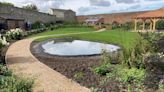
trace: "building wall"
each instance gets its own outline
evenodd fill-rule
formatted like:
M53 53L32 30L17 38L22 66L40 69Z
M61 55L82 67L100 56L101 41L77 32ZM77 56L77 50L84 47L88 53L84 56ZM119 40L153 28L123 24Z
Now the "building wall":
M65 22L77 22L76 15L76 13L71 10L62 10L58 9L56 10L54 9L49 12L54 15L61 20Z
M10 29L20 28L24 29L25 28L25 24L23 20L7 20L7 28Z
M133 22L133 18L139 14L147 12L147 11L143 12L129 12L125 13L127 12L123 13L120 13L106 14L90 15L82 16L77 16L77 21L80 23L84 23L87 18L94 17L100 17L104 18L104 24L113 24L111 23L116 22L122 24L128 22Z
M57 18L64 19L64 13L59 11L54 11L51 13L57 17Z
M16 7L2 5L0 7L0 13L14 14L15 15L24 19L25 19L25 22L36 23L34 22L40 21L44 23L55 22L57 21L55 20L59 20L53 15L48 14L35 11L28 10Z
M72 11L67 11L64 13L65 17L64 15L64 20L68 22L76 22L77 21L76 17L76 13Z
M4 23L5 21L5 20L0 18L0 23Z

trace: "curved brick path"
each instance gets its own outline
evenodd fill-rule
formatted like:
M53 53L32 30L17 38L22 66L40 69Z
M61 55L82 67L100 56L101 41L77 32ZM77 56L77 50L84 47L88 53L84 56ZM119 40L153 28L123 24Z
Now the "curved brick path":
M79 85L79 84L75 82L70 79L67 78L61 74L56 71L55 71L42 63L33 56L30 51L30 45L34 39L40 38L42 37L38 37L36 38L32 38L21 40L16 42L10 46L6 53L6 62L8 67L13 70L14 73L19 76L27 76L36 78L35 82L34 91L35 92L90 92L90 90L89 89ZM72 33L75 34L82 34L80 33ZM99 32L103 31L104 30L100 30ZM48 35L51 36L55 36L53 35ZM84 33L83 31L82 35ZM60 35L55 35L58 36ZM67 33L66 35L68 35Z

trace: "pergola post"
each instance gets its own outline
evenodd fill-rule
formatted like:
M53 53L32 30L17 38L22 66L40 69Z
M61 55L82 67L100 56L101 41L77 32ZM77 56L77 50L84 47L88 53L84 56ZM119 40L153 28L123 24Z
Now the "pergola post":
M134 30L137 31L137 19L135 19L134 22L135 22L135 26Z
M143 27L142 29L144 32L145 28L145 19L143 19L143 23L142 27Z
M156 18L152 19L153 23L153 31L157 30L156 29L156 23L158 20L159 19L154 19Z
M150 31L152 31L152 21L150 21Z

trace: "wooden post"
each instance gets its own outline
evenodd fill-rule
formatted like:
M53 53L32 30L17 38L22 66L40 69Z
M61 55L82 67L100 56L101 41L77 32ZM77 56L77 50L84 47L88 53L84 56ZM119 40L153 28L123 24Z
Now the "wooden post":
M137 19L135 19L134 22L135 22L135 26L134 30L137 31Z
M145 31L145 19L143 19L143 27L142 31Z
M152 19L153 23L153 31L157 30L156 29L156 21L157 23L158 19Z
M150 31L152 31L152 21L150 19Z

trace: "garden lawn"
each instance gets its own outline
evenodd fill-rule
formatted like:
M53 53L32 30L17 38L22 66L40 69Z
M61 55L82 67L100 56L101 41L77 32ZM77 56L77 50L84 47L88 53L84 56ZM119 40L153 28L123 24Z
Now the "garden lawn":
M111 31L107 31L96 33L81 34L79 35L72 35L72 37L84 40L98 41L99 42L108 43L118 45L127 49L132 49L136 45L138 40L136 40L140 38L139 34L134 32L130 32L118 30L113 30Z
M94 41L100 42L113 44L118 45L127 49L132 49L136 44L138 40L136 39L140 38L139 34L134 32L132 32L124 31L120 29L116 29L116 30L107 31L99 32L94 32L82 34L76 34L64 36L60 36L60 38L69 37L73 37L75 39L85 40ZM37 36L49 35L54 34L61 34L74 33L78 31L78 32L80 31L81 32L85 32L93 30L94 29L88 28L60 28L62 29L57 29L57 31L50 31L46 32L36 35ZM44 40L56 38L57 37L53 36L55 37L50 36L52 37L47 37L38 39L35 41L46 41Z
M94 29L93 28L85 27L78 27L80 28L76 27L74 28L63 28L55 29L51 31L49 30L35 35L29 36L31 37L44 36L49 35L62 34L74 33L85 32L94 31Z

